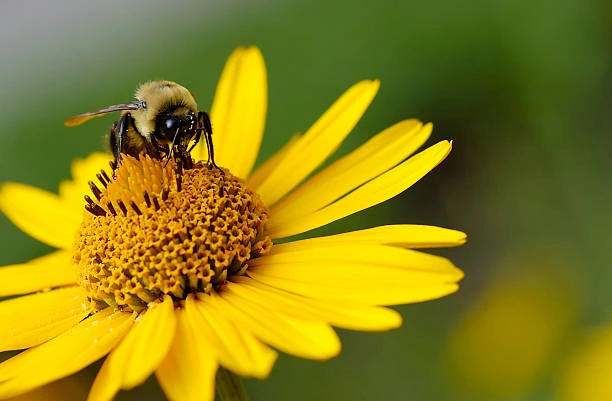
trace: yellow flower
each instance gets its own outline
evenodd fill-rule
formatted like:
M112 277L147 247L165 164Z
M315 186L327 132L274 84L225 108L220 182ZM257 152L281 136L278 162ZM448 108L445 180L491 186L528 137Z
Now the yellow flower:
M558 384L558 399L565 401L596 401L612 399L612 366L611 362L612 348L612 325L607 324L593 329L584 336L565 365Z
M579 302L575 289L577 280L567 275L562 262L554 262L546 259L547 251L537 246L533 252L524 253L515 250L510 256L495 265L497 274L485 287L481 294L474 297L471 305L458 320L449 338L448 348L444 354L450 375L453 393L457 399L482 400L513 400L525 399L543 380L552 362L564 347L569 329L575 323Z
M154 372L170 400L213 400L216 371L221 367L245 377L266 378L278 354L272 348L304 358L325 360L338 354L342 345L331 326L364 331L389 330L402 324L400 314L383 306L435 299L456 291L463 274L447 259L410 249L461 245L466 241L464 233L432 226L392 225L294 241L286 238L312 230L382 202L402 192L442 161L450 151L451 143L444 140L409 158L428 139L433 126L414 120L404 120L383 131L351 153L312 175L315 170L337 149L371 103L379 87L379 81L363 81L349 88L303 135L297 135L266 162L252 172L263 134L267 104L266 70L258 48L238 49L231 55L221 77L211 111L215 135L216 160L224 173L202 162L180 174L170 165L142 157L138 160L126 157L114 180L99 171L108 165L109 157L98 153L73 164L73 180L60 183L59 196L24 184L6 183L0 188L0 208L25 233L60 250L27 263L0 268L0 296L22 296L0 302L0 350L26 350L0 364L0 398L12 397L80 370L108 354L90 392L90 400L110 400L121 389L134 388ZM192 154L196 160L207 160L205 147L197 147ZM83 196L94 191L84 212ZM98 184L87 183L98 174Z

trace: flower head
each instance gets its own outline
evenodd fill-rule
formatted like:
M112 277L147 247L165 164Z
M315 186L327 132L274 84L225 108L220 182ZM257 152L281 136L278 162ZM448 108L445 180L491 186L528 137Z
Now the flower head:
M252 172L263 134L267 102L266 75L262 56L257 48L239 49L232 54L222 74L211 111L215 134L216 161L223 171L199 161L188 171L146 156L124 158L114 179L105 172L109 157L98 153L73 164L73 180L61 183L58 196L23 184L5 183L0 190L0 208L21 230L60 250L24 264L0 268L0 296L20 296L0 302L0 350L26 350L0 364L0 398L13 396L73 373L108 354L91 390L90 400L111 400L119 390L135 387L155 373L169 400L213 400L215 374L220 367L242 376L264 378L269 374L277 355L272 348L304 358L327 359L340 353L340 341L331 326L366 331L390 330L402 324L398 313L383 306L429 300L455 292L463 273L446 259L411 249L460 245L466 241L464 233L432 226L400 225L382 226L334 235L296 240L288 239L382 202L402 192L442 161L452 148L447 140L411 156L429 137L432 127L415 120L404 120L384 130L356 150L312 175L350 132L377 93L379 81L363 81L348 89L306 133L296 136L266 162ZM200 145L192 153L196 160L207 160L206 148Z
M80 286L87 291L92 310L102 310L108 307L140 313L151 303L161 300L167 295L176 300L185 300L189 294L209 294L214 290L220 290L228 278L244 274L250 260L268 253L272 245L270 237L264 232L269 212L257 195L228 171L223 171L200 162L191 169L176 173L173 163L163 167L163 162L143 155L139 160L126 155L119 169L115 180L102 180L103 191L91 182L96 200L89 198L86 207L90 212L85 214L74 247L74 260L78 266Z

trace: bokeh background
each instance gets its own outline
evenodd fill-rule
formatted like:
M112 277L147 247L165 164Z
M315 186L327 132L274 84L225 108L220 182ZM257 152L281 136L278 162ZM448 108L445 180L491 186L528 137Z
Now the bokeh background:
M348 86L364 78L380 78L383 85L374 103L340 151L346 153L380 130L404 118L415 117L436 124L432 141L454 139L454 150L443 164L399 198L325 228L331 232L394 222L432 224L460 229L470 234L466 247L436 252L449 257L467 273L459 292L441 300L398 307L406 322L399 330L377 334L340 331L344 349L340 356L328 362L313 362L282 355L268 380L246 382L252 400L603 400L612 399L612 271L610 260L612 218L611 150L612 70L610 47L612 35L612 3L606 0L428 1L293 0L264 2L240 0L192 2L59 0L54 2L5 0L0 6L0 181L20 181L56 192L59 181L69 177L71 160L105 148L104 137L114 118L99 118L77 129L64 128L61 122L71 115L128 100L139 83L152 79L170 79L181 83L196 93L200 106L208 109L224 60L236 46L255 44L265 53L269 79L269 115L260 161L280 147L295 132L303 132ZM24 262L51 249L26 236L0 214L0 265ZM20 399L84 399L97 366ZM163 400L163 395L152 379L146 385L119 395L118 400Z

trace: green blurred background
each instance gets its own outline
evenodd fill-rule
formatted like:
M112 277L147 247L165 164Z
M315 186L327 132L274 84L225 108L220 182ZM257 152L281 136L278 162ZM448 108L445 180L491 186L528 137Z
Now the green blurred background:
M399 198L325 228L334 231L398 222L441 225L466 231L470 239L466 247L436 252L449 257L467 273L460 292L438 301L398 307L406 322L399 330L377 334L342 331L343 353L329 362L312 362L282 355L268 380L246 382L252 400L568 400L586 384L571 374L594 329L612 322L612 269L608 262L612 213L610 110L612 105L611 57L612 3L604 0L458 1L229 1L201 2L117 1L83 2L75 0L14 2L0 4L0 92L0 181L20 181L56 192L59 181L68 177L71 160L105 148L104 136L114 118L97 119L78 129L64 128L61 122L72 115L128 100L139 83L152 79L171 79L194 91L201 107L208 108L225 59L237 45L259 45L265 56L269 79L269 114L260 161L280 147L295 132L303 132L348 86L364 78L380 78L383 86L373 104L340 152L344 154L384 128L404 118L415 117L435 123L432 141L454 139L454 150L443 164ZM51 249L24 235L0 214L0 265L24 262ZM28 399L84 399L96 367L43 389ZM164 398L153 379L144 386L117 396L119 400L155 400ZM612 384L611 370L602 375Z

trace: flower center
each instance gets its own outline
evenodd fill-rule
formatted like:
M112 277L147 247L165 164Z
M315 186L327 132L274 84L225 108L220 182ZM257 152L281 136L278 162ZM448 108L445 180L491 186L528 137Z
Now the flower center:
M217 291L229 276L245 274L248 261L271 250L272 241L263 231L269 212L257 195L248 189L242 181L227 171L223 172L202 162L196 163L192 169L179 171L172 161L164 167L164 162L143 155L138 159L123 155L123 161L112 181L104 171L98 177L103 189L90 182L95 199L87 197L86 211L74 248L74 259L79 267L79 284L88 292L93 307L100 310L109 306L123 310L140 312L150 303L168 294L177 302L186 298L189 293Z

